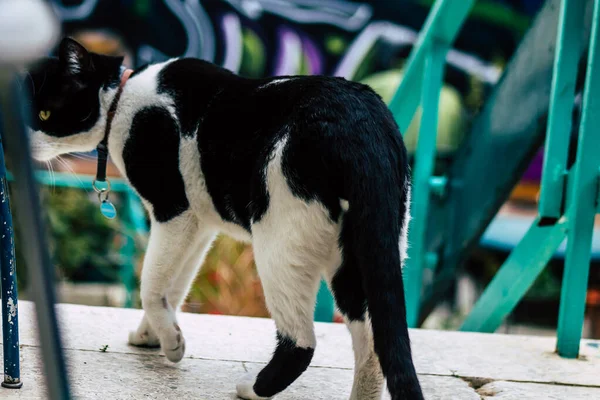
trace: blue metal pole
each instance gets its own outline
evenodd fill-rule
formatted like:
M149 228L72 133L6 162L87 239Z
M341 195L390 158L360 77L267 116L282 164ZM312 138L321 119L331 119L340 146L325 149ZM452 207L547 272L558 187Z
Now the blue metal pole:
M20 230L20 242L26 244L27 251L23 253L30 274L32 298L35 302L42 354L43 368L48 398L54 400L67 400L71 398L67 374L66 361L63 353L60 327L56 316L53 266L47 249L44 226L40 210L38 188L36 184L25 124L25 103L16 83L16 76L0 68L0 108L3 113L2 137L11 157L13 171L15 176L15 192L19 199L19 207L15 209Z
M4 368L4 378L1 385L6 388L22 388L20 377L19 342L18 309L18 298L16 272L16 264L13 229L8 190L5 173L4 151L0 140L0 230L1 234L0 243L0 272L2 305L3 346Z

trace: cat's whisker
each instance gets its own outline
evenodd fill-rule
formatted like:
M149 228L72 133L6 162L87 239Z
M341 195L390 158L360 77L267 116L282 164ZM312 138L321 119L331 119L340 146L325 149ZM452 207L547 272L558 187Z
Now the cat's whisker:
M66 160L63 159L63 158L59 156L56 158L58 161L63 166L77 179L79 183L81 188L85 190L88 194L90 192L89 191L84 183L73 169Z
M72 153L68 155L70 156L79 159L88 161L93 160L95 160L95 157L88 155L82 154Z
M82 122L83 122L87 120L92 115L93 111L94 110L91 110L88 115L81 120L79 121Z
M52 178L52 182L53 192L56 193L56 172L55 167L52 163L50 164L51 168Z
M52 165L50 161L46 161L45 164L46 162L47 169L50 175L50 184L51 192L54 193L55 183L55 178L53 169Z

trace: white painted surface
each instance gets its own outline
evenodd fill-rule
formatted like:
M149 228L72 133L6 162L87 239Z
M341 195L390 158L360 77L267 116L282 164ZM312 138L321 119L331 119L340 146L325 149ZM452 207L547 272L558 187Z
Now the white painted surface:
M79 399L235 399L235 381L246 373L259 370L272 354L275 335L274 323L269 319L218 316L178 313L178 321L187 332L187 356L178 364L171 363L158 351L127 346L128 331L136 327L143 315L140 310L69 305L58 305L74 393ZM553 353L555 338L418 330L411 330L416 365L427 399L600 399L600 342L585 340L582 344L582 358L578 360L561 359ZM352 385L353 363L350 335L343 324L315 323L317 346L314 359L308 371L277 399L325 399L340 400L349 398ZM23 389L15 391L0 390L0 399L45 399L33 305L22 300L19 304L22 353L22 367ZM468 384L474 377L493 380L485 386L477 385L477 391ZM98 350L108 344L106 353Z

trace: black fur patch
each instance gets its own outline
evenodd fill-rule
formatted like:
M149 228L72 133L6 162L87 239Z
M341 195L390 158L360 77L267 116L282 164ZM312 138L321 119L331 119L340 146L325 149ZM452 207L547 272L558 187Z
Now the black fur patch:
M162 94L168 94L174 99L177 115L181 129L181 133L185 136L193 136L197 131L204 118L221 91L224 84L230 84L238 78L226 70L217 68L203 60L187 58L172 62L160 72L158 79L158 92Z
M123 158L127 175L133 186L141 196L152 204L155 218L160 222L165 222L179 215L190 207L185 191L184 182L179 169L179 151L180 135L174 120L166 109L159 107L148 107L139 111L134 117L130 131L130 135L125 144L123 152Z
M297 347L294 340L277 332L277 346L273 356L267 366L263 368L257 376L256 381L253 387L254 391L258 396L265 397L271 397L285 389L301 375L308 367L314 354L314 349Z
M82 72L80 77L75 77L65 72L65 67L59 58L46 58L35 65L23 79L22 86L25 95L30 101L29 110L31 114L28 119L30 126L33 130L41 130L50 136L63 137L89 131L98 121L100 114L100 106L98 92L104 87L112 87L118 80L118 74L120 59L106 56L90 55L91 62L95 69L93 73ZM50 117L45 121L40 120L38 115L41 111L50 111Z
M342 250L342 264L337 271L332 279L331 285L333 294L339 309L350 321L364 321L367 305L362 276L356 258L353 253L353 230L358 228L352 224L352 218L347 218L343 220L340 238L340 247ZM351 209L348 213L353 213Z

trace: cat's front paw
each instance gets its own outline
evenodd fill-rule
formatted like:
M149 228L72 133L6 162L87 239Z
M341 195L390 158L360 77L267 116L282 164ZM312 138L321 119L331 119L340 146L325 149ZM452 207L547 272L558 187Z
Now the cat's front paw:
M157 336L150 330L146 330L141 332L139 331L132 331L129 333L128 342L131 345L139 347L154 348L160 348L160 342Z
M248 400L267 400L273 397L262 397L257 395L254 391L253 387L255 383L256 379L256 374L251 373L244 376L238 383L236 387L237 394L240 398Z
M185 340L179 326L175 323L172 330L170 330L162 337L161 344L162 349L168 359L172 362L179 362L183 357L185 353Z

